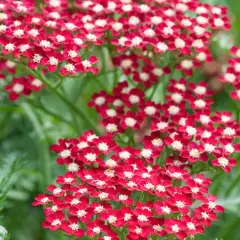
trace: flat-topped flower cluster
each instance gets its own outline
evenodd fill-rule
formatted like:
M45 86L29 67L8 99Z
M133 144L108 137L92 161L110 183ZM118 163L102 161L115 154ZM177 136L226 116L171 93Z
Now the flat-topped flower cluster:
M46 218L42 226L54 231L60 229L70 235L96 237L100 239L147 239L151 236L163 236L169 234L181 239L203 233L206 226L210 226L212 221L217 219L216 212L221 212L225 209L216 203L217 197L207 192L212 180L200 173L206 171L215 171L220 167L227 172L236 164L236 159L231 157L232 153L240 151L240 145L233 142L234 138L238 136L240 128L232 118L231 113L224 112L210 113L211 101L211 93L203 82L197 85L180 78L179 82L172 79L168 88L167 103L160 105L146 99L145 94L141 89L129 87L126 81L120 82L113 91L113 95L104 92L96 93L89 105L95 107L102 117L102 123L106 132L106 136L97 136L91 131L85 132L83 136L72 139L61 139L58 144L51 146L52 150L59 154L57 163L67 165L68 170L64 176L58 176L56 180L57 185L51 185L46 188L50 193L38 195L35 199L34 205L44 205ZM144 127L143 141L136 139L136 134Z
M30 69L41 69L43 73L50 72L59 73L63 75L73 75L91 72L95 74L99 71L94 65L97 61L97 56L84 57L86 52L96 52L96 46L108 46L114 56L120 56L130 52L140 60L139 56L147 55L150 60L148 64L155 63L167 52L172 52L175 59L175 64L178 69L188 75L192 75L195 68L199 67L204 63L212 60L209 44L213 35L216 31L230 29L227 8L208 4L202 4L198 0L144 1L140 2L131 0L85 1L75 1L72 5L71 1L59 0L46 0L41 6L41 15L37 6L31 1L7 1L0 4L0 42L2 57L26 64ZM25 83L12 81L11 88L14 95L25 95L29 90ZM144 85L149 87L149 81L156 82L156 79L148 80L148 76L143 73L136 73L134 77L136 81L141 81ZM0 70L5 74L8 68ZM16 100L16 97L9 96L11 100ZM128 64L125 60L123 68ZM147 66L142 68L146 70Z
M88 0L50 0L40 1L36 4L29 0L17 1L8 0L0 4L0 15L1 79L8 79L5 89L9 94L10 100L15 101L22 95L27 96L44 88L50 88L68 105L68 99L58 91L58 85L51 85L52 78L63 80L72 77L95 74L108 68L114 68L114 86L112 90L103 90L93 95L88 107L94 107L101 117L103 136L98 136L91 130L76 138L61 140L50 149L58 154L57 163L61 165L67 165L67 172L62 176L58 176L55 184L47 187L48 193L38 195L35 199L34 206L43 205L45 217L43 227L55 231L60 231L77 238L85 236L103 240L128 239L155 239L161 236L169 236L173 239L187 239L201 233L217 219L216 213L224 211L223 207L216 202L217 198L209 192L212 173L223 170L228 173L237 164L233 154L240 151L240 145L234 141L239 136L240 126L229 112L212 112L213 94L206 82L190 82L196 70L212 60L210 45L212 38L216 32L230 29L226 7L200 3L198 0L101 0L94 1ZM240 51L234 46L231 51L234 56L221 80L234 84L236 90L231 96L239 100ZM159 84L162 84L162 103L156 102L153 97L157 93ZM19 75L19 68L27 71L27 75ZM70 107L79 113L77 108L70 102ZM118 74L120 69L122 73L122 79ZM80 111L80 116L86 117Z

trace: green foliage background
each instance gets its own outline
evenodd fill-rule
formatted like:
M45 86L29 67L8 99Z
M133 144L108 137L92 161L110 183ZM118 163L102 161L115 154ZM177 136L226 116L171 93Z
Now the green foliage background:
M88 128L77 118L73 126L67 124L73 113L66 106L63 102L52 95L45 89L36 101L36 96L29 97L27 102L23 99L14 104L5 100L6 97L4 93L0 93L0 206L0 225L3 225L11 235L11 239L16 240L49 240L60 239L60 236L47 230L42 229L41 224L43 217L43 212L41 207L36 208L31 206L33 199L39 192L44 191L46 185L54 181L55 177L63 173L65 170L57 166L55 161L56 156L51 154L48 147L60 138L75 137ZM219 196L219 201L226 209L225 213L221 214L218 221L206 231L205 235L197 237L200 240L213 240L217 239L230 240L240 240L240 156L237 157L239 161L238 168L234 169L229 176L223 173L217 174L214 178L211 192ZM67 79L64 83L65 93L77 107L87 112L93 122L97 122L98 118L94 111L86 107L89 100L93 92L101 90L101 86L97 84L97 80L102 82L105 86L109 86L113 78L112 72L108 74L100 75L97 79L92 77L86 78ZM204 2L221 4L229 6L234 23L231 32L238 44L240 44L240 0L207 0ZM239 110L239 106L231 100L225 92L221 92L215 98L214 110L228 110L232 111L236 114ZM20 75L24 69L18 68L18 74ZM44 106L44 111L39 109L39 105ZM156 95L161 96L161 88ZM47 111L50 115L46 115Z

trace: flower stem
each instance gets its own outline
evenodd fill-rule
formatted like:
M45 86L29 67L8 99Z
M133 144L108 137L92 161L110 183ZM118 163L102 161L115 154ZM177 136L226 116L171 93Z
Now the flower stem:
M45 188L51 181L51 159L50 155L48 151L48 145L46 142L46 137L43 130L41 125L37 117L33 111L28 103L25 102L21 104L21 105L32 124L36 132L38 138L39 144L38 142L39 149L40 161L39 162L43 165L41 166L43 173L43 188Z
M59 98L82 119L87 126L92 129L98 134L100 134L99 130L97 128L93 122L91 121L89 117L85 116L85 114L63 95L52 86L52 84L48 82L44 75L42 75L35 71L28 68L23 64L19 63L23 66L24 66L27 71L32 75L36 77L42 81L49 89L52 92Z
M35 108L37 108L42 111L48 114L49 115L50 115L54 118L59 120L60 121L65 123L71 126L72 124L72 123L59 115L49 110L43 106L43 105L39 100L39 105L35 104L35 103L29 100L28 102Z

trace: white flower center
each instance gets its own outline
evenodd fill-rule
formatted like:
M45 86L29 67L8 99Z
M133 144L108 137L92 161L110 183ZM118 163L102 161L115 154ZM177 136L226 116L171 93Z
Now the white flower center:
M201 214L203 219L205 219L205 220L210 218L208 214L206 212L202 212Z
M15 31L14 29L13 35L16 37L21 37L24 33L25 32L21 29L16 29Z
M115 31L119 31L123 28L123 24L121 23L117 22L112 25L112 26Z
M183 96L182 95L178 93L174 93L171 97L171 98L174 102L179 103L183 100Z
M81 62L83 63L82 64L84 68L88 68L92 67L92 63L90 61L86 60L85 60Z
M140 37L137 36L133 38L132 41L132 45L134 46L138 46L142 43L143 39Z
M214 24L216 27L220 27L224 26L224 21L222 19L218 18L217 18L215 19L214 20Z
M151 16L151 22L156 25L157 25L163 22L163 19L161 17L157 16L153 16L152 18Z
M134 118L128 117L125 119L125 123L127 127L134 127L137 122Z
M122 153L121 151L119 155L121 159L126 159L130 158L131 154L127 151L122 151Z
M178 225L176 224L172 226L171 227L172 231L176 233L178 233L180 229Z
M181 49L185 47L186 45L185 41L179 38L176 38L174 42L175 43L175 47L178 48L180 48Z
M194 193L195 193L195 194L199 192L199 188L197 187L195 187L190 190Z
M185 69L191 69L193 66L193 62L190 60L185 59L185 61L184 59L181 63L181 66Z
M211 121L209 116L205 115L200 115L200 120L203 124L207 124Z
M98 149L101 151L108 151L109 148L107 144L103 142L98 144Z
M68 56L72 58L73 58L77 57L78 53L77 52L73 50L69 50L68 52Z
M73 199L72 200L70 204L72 205L76 205L80 203L80 200L75 198Z
M110 124L107 124L106 128L107 132L108 132L112 133L117 132L118 129L116 124L108 123Z
M75 44L79 46L83 44L83 40L79 38L75 38L73 39Z
M196 230L196 228L194 224L195 223L189 222L187 224L187 228L190 230Z
M69 30L74 30L76 27L76 25L72 23L65 23L66 28Z
M154 37L155 35L155 31L154 30L149 28L150 29L147 29L144 31L144 35L148 37Z
M128 59L126 59L121 62L121 68L122 66L125 70L126 69L130 68L132 64L132 60Z
M107 167L112 167L110 168L115 167L117 166L117 165L116 161L112 159L108 159L105 163Z
M163 42L159 42L158 44L157 42L157 49L161 52L166 52L168 50L168 46L164 43Z
M189 154L191 157L195 158L199 158L200 157L200 153L198 149L194 148L193 150L192 148Z
M15 47L16 46L12 43L7 43L9 44L6 44L4 48L8 51L10 52L14 51Z
M150 158L152 154L152 150L150 149L144 149L141 151L141 155L145 158Z
M226 149L224 150L230 153L233 153L234 151L234 147L229 143L223 147Z
M64 182L67 183L71 183L74 179L69 177L65 177L67 178L64 178Z
M148 220L148 219L145 215L141 214L139 215L138 215L137 219L142 222L147 222Z
M206 152L211 153L214 151L215 147L214 145L208 143L204 145L204 148Z
M181 201L176 201L176 206L179 208L184 208L185 207L185 203Z
M79 170L79 166L75 163L70 163L68 166L68 170L71 172L77 172Z
M232 128L228 127L224 129L223 134L223 135L228 136L232 136L236 134L236 131Z
M139 74L141 80L145 82L145 81L149 80L149 76L150 77L148 73L143 73L145 72Z
M124 221L128 221L132 218L132 214L129 213L125 213L124 217Z
M152 144L156 147L162 146L163 144L163 143L162 139L158 138L152 140Z
M55 219L51 224L52 226L56 226L61 225L61 221L59 219Z
M111 224L115 223L117 220L117 218L115 216L111 215L108 217L108 222Z
M140 227L136 227L135 232L137 234L141 234L142 233L142 229Z
M79 150L81 150L88 147L89 146L87 142L83 141L82 141L78 143L77 146Z
M92 162L96 161L96 157L97 157L95 153L89 153L85 155L85 157L88 161Z
M140 98L136 95L130 95L129 100L131 104L135 104L140 102Z
M70 72L74 72L76 68L75 67L73 64L69 63L65 65L65 67L66 71Z
M218 163L223 167L224 167L228 166L229 162L229 160L228 159L224 157L220 157L219 159L218 157Z
M50 199L47 197L43 198L41 200L42 203L45 203Z
M212 133L205 130L202 135L201 137L204 138L210 138L212 134Z
M43 57L42 56L38 54L34 54L33 58L33 62L36 63L40 63L40 62Z
M196 128L189 126L186 128L186 131L189 136L193 136L196 135L197 131Z
M96 42L97 40L97 39L96 35L95 35L91 33L88 33L90 34L86 34L88 35L86 36L89 41L91 41Z
M180 110L178 106L171 105L168 109L168 112L172 115L174 115L178 114Z
M88 213L84 210L78 210L77 215L79 218L83 217Z
M67 149L65 150L63 150L63 151L59 153L60 157L64 159L70 156L71 156L71 151Z
M24 86L21 84L17 83L15 84L14 84L13 88L13 92L17 93L21 93L24 89Z
M46 40L41 40L40 45L42 47L48 48L52 46L51 42Z
M131 178L135 175L131 172L126 171L122 173L124 174L124 176L128 178Z
M179 141L174 141L174 143L173 141L171 145L174 150L176 150L181 151L183 147L183 144Z
M62 192L62 189L60 188L55 188L53 191L53 195L56 195ZM64 178L64 180L65 180L65 179Z
M58 59L56 59L56 58L51 56L49 59L49 61L48 61L51 66L54 66L58 65Z
M194 90L195 93L199 95L204 95L206 92L206 87L202 86L197 86Z
M161 185L157 185L156 190L160 192L165 192L166 190L165 186Z
M109 195L108 193L103 192L99 194L98 196L102 201L102 199L106 199Z

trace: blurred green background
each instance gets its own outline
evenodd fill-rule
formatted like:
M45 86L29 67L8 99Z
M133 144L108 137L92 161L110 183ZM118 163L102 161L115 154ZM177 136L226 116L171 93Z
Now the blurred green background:
M0 225L3 225L11 235L11 239L16 240L46 240L61 239L58 235L47 230L42 229L41 224L43 217L43 212L41 207L36 208L31 206L33 199L39 192L43 192L45 187L49 182L53 182L55 177L65 171L57 166L55 162L56 156L51 154L48 147L60 138L75 137L83 132L86 128L81 121L76 120L77 132L67 123L73 113L59 100L44 90L36 103L33 97L30 97L28 102L23 101L19 101L15 104L1 100L6 97L2 92L0 96L0 189ZM211 192L219 196L219 203L223 205L226 209L225 213L221 214L218 221L209 228L204 235L195 238L201 240L240 240L240 165L229 174L220 173L214 176ZM98 91L102 88L96 84L88 84L94 80L90 79L68 79L65 83L66 93L74 104L76 102L78 107L83 109L93 119L98 118L93 110L86 108L87 103L93 92ZM213 4L221 4L229 7L233 24L232 30L223 35L217 37L218 44L227 47L235 40L240 45L240 0L206 0L205 2ZM214 110L229 110L235 113L238 106L232 101L224 91L220 91L215 98ZM100 76L99 78L107 83L113 77L110 73L108 76ZM215 56L221 60L222 56L221 53L216 52ZM45 107L45 112L39 109L39 104ZM51 116L47 116L46 112L51 113ZM64 117L64 119L59 118L59 115Z

